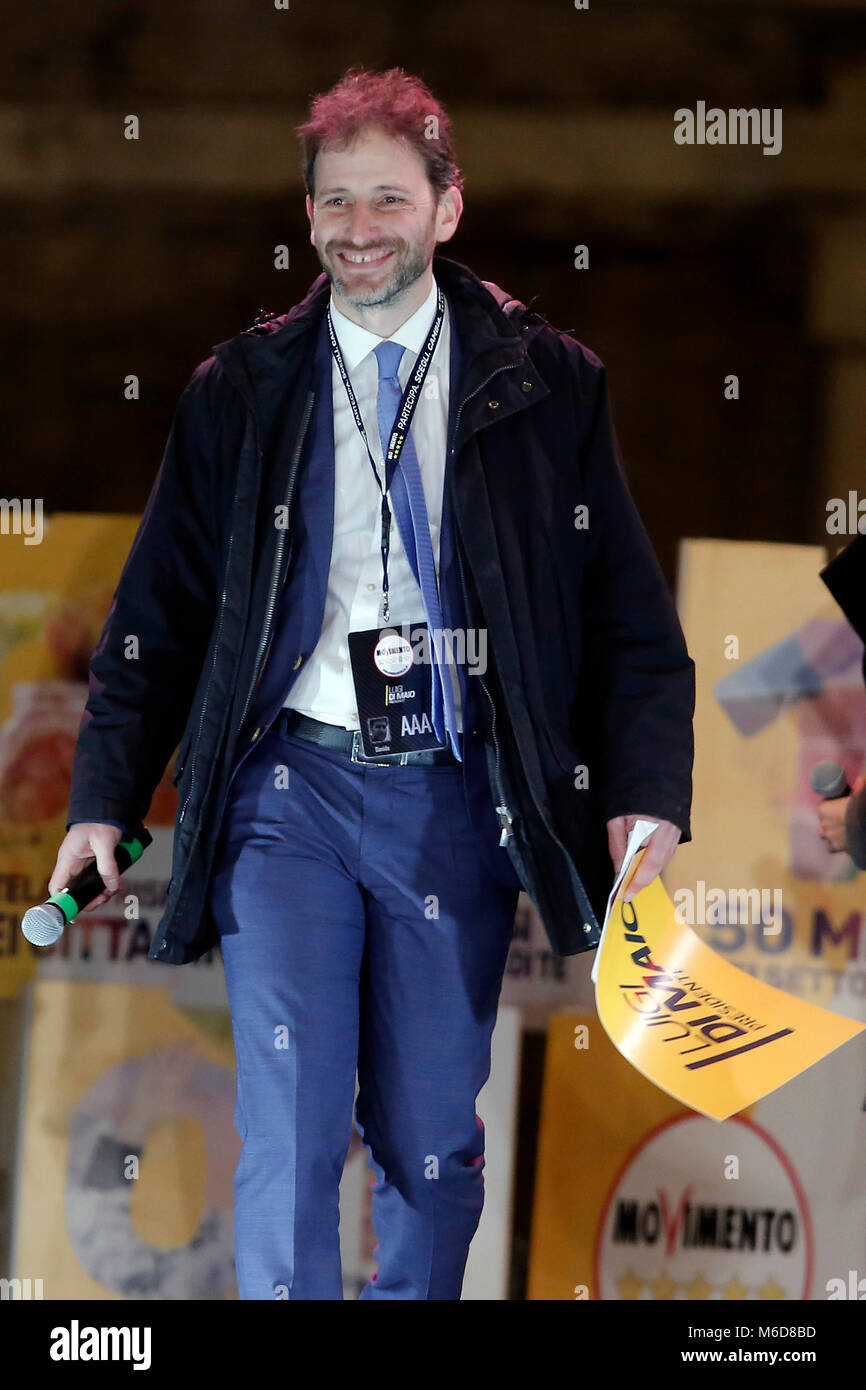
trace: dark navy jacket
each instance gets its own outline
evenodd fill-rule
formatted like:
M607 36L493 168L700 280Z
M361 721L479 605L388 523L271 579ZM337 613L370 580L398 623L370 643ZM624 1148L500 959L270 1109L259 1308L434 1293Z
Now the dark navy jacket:
M604 365L589 350L453 260L436 256L433 270L449 301L452 334L450 417L440 562L446 625L487 629L488 670L465 680L466 781L471 803L510 828L505 852L540 913L555 953L567 956L595 945L612 876L604 823L634 811L671 821L689 838L694 671L663 576L629 494L610 420ZM316 646L323 613L333 522L330 374L322 328L331 286L321 274L299 306L215 347L193 374L178 403L164 457L92 661L90 693L76 748L68 821L116 821L131 829L145 818L155 787L180 740L175 776L179 797L171 884L150 956L174 964L195 959L218 941L207 898L215 846L233 772L284 700L293 676ZM139 635L139 660L125 659L125 637Z

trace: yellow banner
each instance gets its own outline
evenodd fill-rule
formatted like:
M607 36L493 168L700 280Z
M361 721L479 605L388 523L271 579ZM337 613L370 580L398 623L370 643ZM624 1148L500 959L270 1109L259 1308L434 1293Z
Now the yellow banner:
M0 549L0 999L18 997L47 954L32 949L20 931L20 919L27 908L47 897L47 884L64 834L75 745L87 695L90 657L103 627L118 576L137 529L138 517L119 515L70 515L59 513L43 520L37 545L22 535L9 535ZM172 827L177 801L169 766L155 794L148 817L148 828ZM63 955L71 948L68 935L57 949ZM88 917L82 922L95 928L96 920Z
M680 617L696 670L694 801L691 842L679 846L663 877L674 904L694 905L684 918L713 951L777 989L866 1022L866 882L846 853L831 854L819 834L817 796L809 780L816 763L833 759L845 769L850 784L866 767L866 693L863 678L863 645L823 586L818 573L829 557L822 547L691 539L680 550ZM732 898L744 886L784 905L777 931L768 932L756 912L700 910L722 894Z
M657 878L626 904L621 897L642 855L639 851L616 896L603 935L594 972L597 1010L606 1032L620 1052L653 1083L694 1110L717 1120L724 1120L770 1093L864 1030L865 1026L799 999L750 976L708 948L688 925L680 921L661 879Z
M36 980L33 992L33 1021L29 1039L19 1168L17 1177L15 1277L42 1280L44 1299L227 1299L235 1296L232 1224L232 1175L240 1149L233 1125L235 1086L228 1010L178 1009L166 989L99 983Z

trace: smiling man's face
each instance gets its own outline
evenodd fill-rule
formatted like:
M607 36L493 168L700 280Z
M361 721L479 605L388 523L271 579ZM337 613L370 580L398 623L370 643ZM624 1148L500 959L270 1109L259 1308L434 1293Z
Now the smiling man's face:
M458 188L450 188L437 200L423 162L408 142L392 138L375 127L361 132L352 145L342 150L322 148L315 161L315 198L305 200L311 228L311 241L340 301L359 312L403 308L413 311L429 292L431 262L437 244L452 237L463 206Z

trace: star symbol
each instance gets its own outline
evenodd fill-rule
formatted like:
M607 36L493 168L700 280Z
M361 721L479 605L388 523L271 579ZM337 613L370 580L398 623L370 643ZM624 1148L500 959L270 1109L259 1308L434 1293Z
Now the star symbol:
M689 1294L689 1298L693 1300L707 1299L714 1286L707 1282L702 1273L699 1273L691 1284L686 1286Z
M651 1283L654 1296L657 1300L664 1300L671 1299L677 1288L677 1283L663 1272L656 1280Z
M637 1299L639 1293L642 1286L643 1281L634 1274L630 1269L616 1281L620 1296L622 1300L633 1299Z
M726 1300L740 1300L745 1299L748 1293L748 1289L736 1276L724 1286L723 1295Z
M771 1275L767 1282L758 1289L758 1294L761 1299L785 1299L785 1290L773 1281Z

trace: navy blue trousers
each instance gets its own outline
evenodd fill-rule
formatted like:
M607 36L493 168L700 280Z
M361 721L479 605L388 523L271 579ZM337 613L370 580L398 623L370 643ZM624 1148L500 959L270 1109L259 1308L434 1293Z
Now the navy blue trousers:
M287 733L280 717L235 771L217 848L212 900L224 961L237 1064L236 1127L243 1143L234 1181L236 1266L241 1299L342 1299L338 1190L355 1116L375 1174L373 1217L378 1241L376 1274L359 1296L363 1299L459 1299L467 1254L483 1204L484 1133L475 1106L490 1069L490 1044L520 886L498 838L493 804L482 828L469 815L460 765L367 767Z

